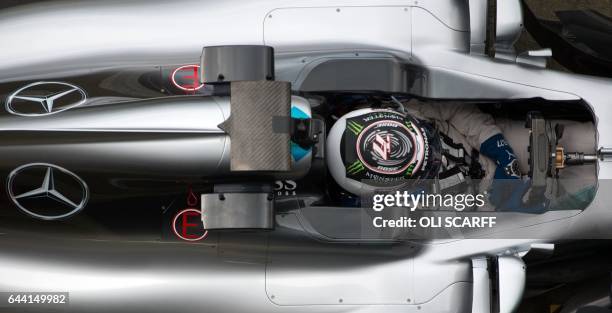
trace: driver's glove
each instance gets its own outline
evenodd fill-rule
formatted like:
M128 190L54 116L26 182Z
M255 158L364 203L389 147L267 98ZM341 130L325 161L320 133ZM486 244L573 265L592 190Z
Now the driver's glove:
M545 210L546 204L544 201L539 201L526 203L523 198L530 189L531 183L531 179L522 180L517 158L502 134L496 134L482 143L480 149L480 153L494 160L497 165L493 182L491 186L489 201L500 211L510 211L532 213L539 213Z
M521 175L517 159L513 151L502 134L496 134L483 142L480 147L480 153L490 158L496 162L497 166L494 177L494 179L517 179L521 177Z

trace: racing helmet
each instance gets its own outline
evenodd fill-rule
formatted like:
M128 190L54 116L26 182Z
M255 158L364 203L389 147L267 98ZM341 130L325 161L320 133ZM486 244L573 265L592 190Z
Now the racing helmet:
M378 190L396 189L417 184L422 180L436 178L441 162L441 147L439 138L430 124L403 113L388 109L374 109L368 108L353 111L341 117L333 126L328 135L326 144L328 168L335 181L345 190L357 195Z

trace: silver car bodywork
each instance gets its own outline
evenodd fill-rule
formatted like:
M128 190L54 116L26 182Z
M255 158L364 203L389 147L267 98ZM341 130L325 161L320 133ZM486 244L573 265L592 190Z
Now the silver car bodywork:
M30 81L52 81L60 77L74 77L121 67L155 67L161 64L197 64L203 46L247 44L274 46L276 54L276 80L291 81L294 91L375 90L406 93L434 99L515 99L538 98L557 101L583 100L597 118L598 146L612 147L612 124L603 121L610 113L610 80L569 74L518 64L510 47L521 28L516 1L506 1L497 19L508 22L499 27L496 58L484 54L485 1L370 1L350 0L244 1L127 1L52 1L16 7L0 13L0 83L13 84L16 91ZM487 239L504 236L503 232L474 234L472 239L425 242L361 241L327 236L300 211L277 217L277 229L269 233L222 233L203 244L136 242L61 241L26 235L10 229L0 236L0 290L5 291L70 291L70 310L75 312L132 311L166 312L181 306L181 312L491 312L491 284L484 258L492 255L511 262L498 264L500 272L516 274L506 284L501 312L512 312L520 298L525 273L520 258L534 243L572 237L607 237L612 216L606 212L609 196L600 191L587 210L551 212L523 218L520 237L541 239ZM162 149L164 142L147 141L140 147L137 139L124 145L113 141L84 146L82 152L70 156L76 163L109 154L120 153L118 164L98 164L102 167L117 166L172 176L202 175L192 168L214 176L223 164L225 136L215 126L224 119L223 106L214 99L152 98L146 99L120 99L123 104L115 111L115 99L104 100L105 104L77 107L53 117L0 116L0 131L6 133L25 131L61 136L61 132L77 130L94 137L97 132L119 135L161 132L173 141L169 146L194 153L187 156ZM143 123L117 119L122 110L134 110L145 104ZM65 157L60 146L49 146L46 157L61 165ZM343 210L331 210L327 218L340 226L349 220ZM600 161L597 174L600 180L612 178L612 164ZM40 162L34 153L16 154L20 162ZM206 138L176 140L176 134L209 134ZM140 154L159 154L152 164L140 163ZM166 119L154 119L158 108ZM11 147L0 147L1 153L11 153ZM105 89L103 80L97 87Z

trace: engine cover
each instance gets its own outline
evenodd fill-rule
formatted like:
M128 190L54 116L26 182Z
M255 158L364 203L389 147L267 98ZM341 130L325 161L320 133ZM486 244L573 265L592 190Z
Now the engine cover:
M356 195L377 190L391 189L408 185L412 186L420 180L434 178L438 171L440 163L440 143L432 127L428 124L414 118L396 111L390 110L360 109L347 114L340 118L333 126L327 139L328 163L329 170L336 181L342 188Z

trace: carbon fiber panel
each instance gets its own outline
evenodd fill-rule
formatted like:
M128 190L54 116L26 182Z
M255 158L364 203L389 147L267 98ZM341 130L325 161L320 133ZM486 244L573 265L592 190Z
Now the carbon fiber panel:
M287 171L291 170L290 134L289 130L291 103L290 83L273 81L242 81L231 83L231 115L225 127L231 138L231 171Z

